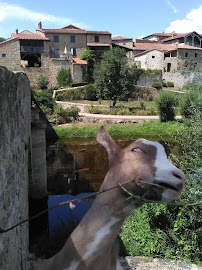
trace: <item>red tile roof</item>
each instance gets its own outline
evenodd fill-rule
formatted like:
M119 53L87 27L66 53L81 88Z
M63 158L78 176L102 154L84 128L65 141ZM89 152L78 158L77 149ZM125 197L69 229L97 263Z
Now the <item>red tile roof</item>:
M95 42L93 43L87 43L87 46L92 47L100 47L98 46L104 47L108 47L112 45L108 43L109 44L103 43Z
M73 25L69 25L62 28L56 29L37 29L37 31L40 31L44 33L74 33L81 34L86 33L86 30L82 29L79 28Z
M86 65L87 65L87 62L84 60L82 60L78 58L73 58L72 61L73 59L73 64Z
M169 45L165 44L155 43L147 42L149 43L134 43L133 48L133 50L151 50L156 49L162 51L167 51L174 48L176 46L174 45Z
M107 31L86 31L87 34L94 34L97 35L95 34L100 35L111 35L111 33Z
M113 40L132 40L132 38L125 37L121 36L116 36L111 39Z
M27 30L25 30L17 34L15 33L12 34L12 38L16 38L20 40L50 40L42 35L38 34L36 34Z

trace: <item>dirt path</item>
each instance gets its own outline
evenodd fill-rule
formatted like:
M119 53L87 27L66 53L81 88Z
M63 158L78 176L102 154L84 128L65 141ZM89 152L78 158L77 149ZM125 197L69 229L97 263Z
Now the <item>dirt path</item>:
M127 120L158 120L159 118L159 116L144 116L130 115L126 116L128 115L111 115L97 114L85 113L81 112L80 114L79 112L79 116L95 118L100 119L119 119L124 120L122 119ZM180 119L183 117L179 116L176 116L176 119Z

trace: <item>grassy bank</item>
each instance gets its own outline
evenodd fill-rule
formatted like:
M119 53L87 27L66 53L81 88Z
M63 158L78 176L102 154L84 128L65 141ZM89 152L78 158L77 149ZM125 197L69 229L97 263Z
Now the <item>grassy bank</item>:
M146 122L148 123L140 124L135 124L107 125L106 128L111 135L111 136L118 137L127 137L129 138L135 136L135 135L140 136L148 135L151 136L170 136L178 130L182 128L185 128L183 124L179 122L169 122L165 123L155 122ZM97 132L100 126L101 125L89 124L82 125L76 124L72 124L66 128L60 127L53 127L60 138L92 138L96 137Z

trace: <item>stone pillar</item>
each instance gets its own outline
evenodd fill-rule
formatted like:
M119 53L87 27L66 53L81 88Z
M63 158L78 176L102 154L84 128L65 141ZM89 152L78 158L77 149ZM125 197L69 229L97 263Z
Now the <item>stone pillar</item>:
M31 175L29 192L29 196L30 198L39 199L47 196L47 175L46 154L46 134L45 136L46 123L44 120L40 119L40 112L39 108L33 108L32 106L32 121L31 142Z
M28 154L30 146L31 118L30 116L31 110L31 93L28 80L26 75L21 73L14 73L0 66L0 228L6 229L28 218ZM5 270L28 270L29 266L27 260L29 241L29 235L28 222L27 222L7 232L0 235L0 269Z

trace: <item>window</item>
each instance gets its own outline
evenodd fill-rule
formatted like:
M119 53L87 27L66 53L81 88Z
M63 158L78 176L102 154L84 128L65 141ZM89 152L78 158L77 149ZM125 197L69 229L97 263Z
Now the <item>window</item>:
M70 43L75 43L75 36L70 36Z
M2 53L2 58L5 58L6 56L6 54L4 53Z
M55 48L54 47L53 55L54 53L54 58L60 57L59 56L59 49Z
M195 53L195 58L197 58L197 53Z
M73 56L76 56L76 48L71 48L70 51Z
M188 53L186 51L185 56L186 57L188 57Z
M59 42L59 36L58 35L54 35L54 42Z
M99 42L99 36L97 34L95 37L95 42Z

